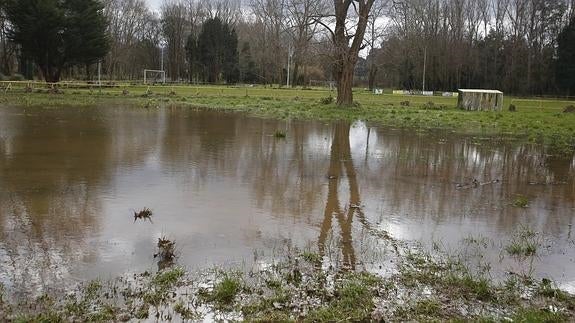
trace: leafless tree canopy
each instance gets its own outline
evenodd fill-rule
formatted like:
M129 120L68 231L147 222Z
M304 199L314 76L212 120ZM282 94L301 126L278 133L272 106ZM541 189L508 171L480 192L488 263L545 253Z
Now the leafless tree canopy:
M165 69L171 81L193 80L185 45L190 35L198 35L206 19L217 17L234 29L239 38L240 67L241 81L269 84L286 84L289 56L291 84L303 86L336 80L338 84L409 89L422 89L424 80L428 89L440 91L466 87L495 88L518 94L535 94L556 92L555 67L558 35L575 15L575 0L211 0L164 0L158 12L148 8L145 0L103 0L109 24L109 31L112 42L110 52L102 63L102 70L106 79L142 79L142 69ZM19 57L18 48L7 39L9 23L0 14L0 69L5 76L21 73L27 61ZM94 78L95 66L88 66L86 70L75 68L66 72L69 78ZM346 101L352 100L346 93Z

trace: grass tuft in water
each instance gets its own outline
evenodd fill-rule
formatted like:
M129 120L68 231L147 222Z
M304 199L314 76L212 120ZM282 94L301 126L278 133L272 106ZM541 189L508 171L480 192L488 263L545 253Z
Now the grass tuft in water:
M238 275L236 275L229 273L225 273L221 279L215 284L212 291L203 290L200 295L205 301L209 303L213 303L219 307L227 307L231 305L234 301L236 297L240 292L242 288L242 282Z
M368 273L363 273L359 274L351 274L344 282L339 284L336 288L334 299L325 306L310 312L307 318L308 321L315 322L357 321L362 321L370 318L375 305L374 300L375 293L373 289L380 279Z
M137 211L134 211L134 221L139 220L147 220L151 221L151 218L153 214L152 210L146 207L141 210Z
M536 232L531 229L526 227L521 227L517 232L513 234L513 237L510 242L505 248L505 251L510 255L520 257L531 257L536 255L540 245L539 236Z
M518 196L517 196L513 202L513 206L519 208L528 208L529 206L530 201L529 200L526 196L520 195Z
M180 301L174 305L174 312L178 314L182 319L187 320L197 320L201 318L198 313L197 313L188 306L184 305L184 303Z
M284 132L279 130L275 132L274 137L280 139L285 139L287 136L286 132Z

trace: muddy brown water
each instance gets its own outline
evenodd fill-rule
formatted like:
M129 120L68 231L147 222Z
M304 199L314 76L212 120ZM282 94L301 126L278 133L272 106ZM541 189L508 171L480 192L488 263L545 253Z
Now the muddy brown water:
M359 122L355 124L268 120L237 114L174 108L150 110L118 106L82 108L0 108L0 282L14 294L40 293L74 282L158 269L153 256L158 237L165 236L177 241L178 263L191 268L241 264L277 254L288 246L317 250L341 263L360 268L376 268L387 256L377 255L382 231L394 239L469 253L471 237L488 245L477 261L492 261L493 272L529 271L538 276L552 278L568 290L575 288L575 234L572 227L575 217L575 161L550 159L538 147L509 142L495 144L480 138L462 137L449 133L421 133L383 128ZM538 256L526 261L506 256L504 249L514 233L522 227L532 228L541 234ZM146 207L154 211L152 222L134 220L133 211ZM519 194L530 200L530 208L517 208L511 204ZM280 140L273 134L281 129L288 137ZM475 179L484 185L468 185Z

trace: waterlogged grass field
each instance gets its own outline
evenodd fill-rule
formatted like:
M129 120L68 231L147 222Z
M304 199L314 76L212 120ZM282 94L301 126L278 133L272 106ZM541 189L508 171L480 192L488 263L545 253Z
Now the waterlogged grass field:
M513 234L501 247L501 256L518 258L526 272L508 272L503 280L492 276L490 262L470 262L464 257L471 249L474 259L484 259L483 252L493 246L480 237L470 237L464 241L461 253L450 253L434 246L434 254L397 240L383 232L379 235L395 265L393 273L381 275L332 267L333 262L312 250L294 251L278 259L269 259L250 268L216 268L196 273L177 267L153 273L129 273L112 279L87 282L66 294L40 296L34 300L12 301L0 283L0 317L7 321L28 322L92 321L97 322L124 321L202 321L279 321L310 322L379 321L403 322L407 321L548 322L571 322L575 316L575 298L549 279L535 278L532 271L533 262L547 247L547 243L537 231L525 227ZM26 83L5 83L0 95L0 105L26 107L111 105L120 108L124 105L135 105L147 110L165 106L178 106L243 112L258 116L284 119L365 120L392 127L429 131L436 130L451 131L453 135L468 135L497 140L521 140L545 145L549 153L572 159L575 149L575 113L565 113L565 108L575 103L567 101L506 98L504 112L470 112L457 110L457 98L392 95L375 95L363 90L355 90L355 107L340 108L333 103L334 92L324 89L286 89L255 87L177 86L155 86L127 85L98 88L94 86L62 85L57 89L38 84L29 87ZM510 204L519 209L529 208L529 196L518 195ZM290 137L290 133L277 130L274 135L278 139ZM518 112L507 111L512 103Z
M328 89L285 89L259 86L255 87L244 86L238 87L178 85L170 86L118 85L100 88L94 85L61 84L58 90L49 89L47 85L19 83L5 83L3 92L0 96L0 103L6 105L74 106L99 104L109 102L136 104L148 108L170 105L186 105L192 107L239 111L258 116L286 119L357 120L370 121L392 127L417 129L423 131L435 129L448 130L460 134L488 137L492 139L516 139L545 145L548 154L571 158L575 148L575 113L564 112L568 106L575 105L575 101L556 99L534 99L505 97L504 110L500 112L470 112L457 109L457 97L432 97L385 94L377 96L366 90L356 89L354 93L356 106L347 108L336 107L332 99L337 93ZM509 111L510 104L516 106L516 112Z

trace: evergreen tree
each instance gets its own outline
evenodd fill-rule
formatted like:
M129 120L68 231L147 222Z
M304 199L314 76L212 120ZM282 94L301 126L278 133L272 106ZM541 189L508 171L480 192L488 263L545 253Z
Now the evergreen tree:
M199 53L199 60L204 69L204 77L207 82L214 83L219 82L223 79L229 83L237 82L239 77L239 57L237 49L238 37L234 29L230 29L229 25L224 23L218 17L207 20L202 27L202 31L198 38L197 45L197 49Z
M558 41L557 66L557 82L560 88L567 91L568 95L572 95L575 94L575 17L571 19L571 20L569 25L565 27L559 36Z
M240 54L240 80L245 83L257 83L257 78L256 65L252 57L250 42L244 42L241 49Z
M188 37L185 48L187 55L187 62L189 66L189 77L191 82L197 79L201 71L201 66L198 45L197 37L192 32Z
M106 31L107 25L103 12L103 7L100 1L96 0L7 0L6 7L6 12L8 19L11 23L10 38L20 45L23 56L32 58L38 66L47 82L59 82L62 69L81 64L89 65L104 57L109 47Z
M239 68L238 38L236 31L232 29L230 30L228 25L224 23L224 32L225 38L224 49L225 53L224 60L224 71L223 76L227 83L238 83L240 73Z

